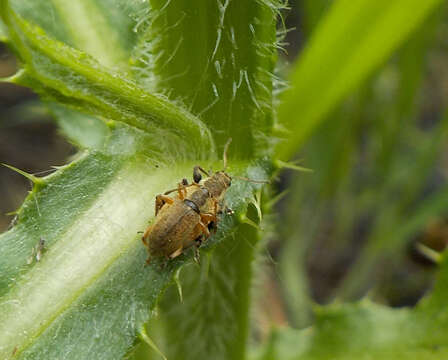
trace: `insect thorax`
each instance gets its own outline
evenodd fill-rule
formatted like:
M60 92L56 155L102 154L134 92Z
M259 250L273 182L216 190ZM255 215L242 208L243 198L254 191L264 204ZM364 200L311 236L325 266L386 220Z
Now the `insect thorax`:
M221 196L230 185L230 178L226 173L222 172L218 172L214 174L204 182L204 186L209 192L211 197L218 198Z

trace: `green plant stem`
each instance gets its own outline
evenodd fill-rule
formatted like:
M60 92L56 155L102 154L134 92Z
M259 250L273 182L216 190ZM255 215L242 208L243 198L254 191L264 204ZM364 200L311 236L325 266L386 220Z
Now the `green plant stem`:
M241 1L179 0L168 3L164 0L151 0L151 21L147 33L135 60L137 65L136 70L141 80L154 83L157 91L165 93L172 99L181 101L207 124L216 140L219 154L230 136L234 140L230 150L231 156L247 159L268 152L268 140L265 135L270 132L273 123L272 106L273 73L276 59L276 51L275 47L276 35L275 28L277 5L275 1L257 1L251 0Z
M124 77L104 68L92 58L85 54L49 38L38 28L29 24L13 12L7 5L7 1L1 0L1 16L7 25L14 48L24 63L24 70L11 79L16 83L31 87L45 99L57 102L102 118L122 122L154 135L154 140L159 142L161 152L169 152L168 148L178 143L177 153L192 158L214 158L214 142L207 127L184 109L175 105L162 96L151 94ZM193 144L190 155L180 149L186 148L187 144ZM172 144L165 147L163 140ZM194 137L197 141L191 142Z
M268 153L270 148L268 137L273 121L272 97L273 73L276 57L276 19L278 4L273 1L258 1L254 0L238 1L181 0L177 1L152 0L150 20L145 38L135 56L135 71L144 83L153 82L156 90L166 94L171 99L182 102L208 126L216 140L218 153L222 153L223 146L231 136L233 140L229 150L229 172L232 173L232 164L237 158L250 159ZM258 240L257 231L240 224L237 231L210 255L210 264L208 270L202 265L202 276L199 280L197 269L186 269L181 278L184 290L184 304L176 304L171 296L165 297L162 306L166 327L167 357L174 359L244 359L248 333L249 305L252 261L255 255L255 245ZM182 337L182 342L174 344L169 340L173 337Z

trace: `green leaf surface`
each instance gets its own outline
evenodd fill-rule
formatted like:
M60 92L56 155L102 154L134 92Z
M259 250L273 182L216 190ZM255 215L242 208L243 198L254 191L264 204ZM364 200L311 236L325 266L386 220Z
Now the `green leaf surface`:
M141 29L145 29L134 55L134 70L143 86L153 88L177 102L183 103L210 128L220 154L227 140L232 137L229 153L231 157L246 159L267 154L271 151L270 136L273 120L273 97L274 79L273 74L276 58L276 26L277 12L280 5L277 1L235 1L183 0L170 2L155 0L151 2L151 10L140 19ZM249 330L250 289L253 275L253 261L257 253L258 229L244 223L231 234L235 241L221 244L209 259L201 263L200 276L195 268L187 268L180 274L184 301L180 305L176 289L171 288L161 303L161 319L164 337L163 351L169 359L241 359L245 356ZM262 175L253 168L247 177L258 178ZM253 224L261 220L254 214ZM156 329L149 328L150 335L156 333Z
M75 161L45 178L35 178L34 188L18 212L18 223L8 232L0 236L0 273L0 359L120 359L134 347L138 334L149 319L159 297L172 280L173 273L192 256L189 252L162 268L159 262L145 268L146 251L137 232L145 230L153 216L155 195L175 187L179 180L190 175L195 161L214 158L214 142L207 127L194 116L161 96L151 94L123 74L103 67L119 60L108 55L104 45L92 49L91 44L105 36L100 32L73 34L74 29L85 21L91 21L98 3L79 2L71 8L74 14L82 15L82 8L93 11L84 19L69 19L58 1L26 5L15 2L11 9L5 0L0 2L0 13L7 26L12 45L21 62L22 69L11 81L29 86L43 98L63 131L82 151ZM234 216L224 215L218 231L203 248L218 258L220 249L212 250L223 239L231 249L238 239L233 236L249 201L253 200L253 185L235 179L225 199L235 212ZM244 351L247 332L247 314L250 273L246 273L239 292L246 295L237 309L241 320L238 354ZM254 164L247 173L248 162L237 162L230 153L229 173L266 179L266 164ZM40 18L38 14L46 9L66 27L52 27L47 17ZM36 258L36 248L41 238L46 242L39 262ZM203 160L199 163L205 167L221 168L223 164ZM28 19L33 20L42 27L32 24ZM93 42L83 43L83 38ZM251 266L242 262L244 268Z
M142 246L138 232L144 230L153 215L153 203L155 195L175 186L176 181L191 172L193 164L178 164L174 167L152 162L146 156L120 157L90 152L48 177L39 179L18 214L19 221L14 228L0 237L0 250L3 256L0 265L2 276L0 284L0 357L8 359L15 350L17 359L63 358L68 359L101 359L120 358L133 344L136 334L151 315L151 311L162 291L170 282L173 271L185 261L184 255L162 270L159 262L145 268L146 249ZM238 212L251 195L251 186L243 182L230 189L228 201ZM45 240L45 250L40 261L32 260L33 249L41 237ZM229 230L236 218L229 216L220 228ZM224 237L222 229L210 242L209 247ZM232 170L238 173L243 169L234 165Z
M295 66L292 76L291 89L285 93L279 112L280 121L289 131L289 138L279 148L279 154L285 158L291 157L295 150L302 145L312 131L336 105L365 80L377 67L383 63L404 40L433 12L444 3L440 0L421 1L417 0L377 1L362 0L358 1L340 0L334 3L316 29Z
M150 94L127 78L106 69L89 56L85 54L47 37L42 30L28 23L10 10L6 2L2 1L2 17L8 25L9 35L12 39L14 48L25 64L23 69L12 81L31 87L44 98L107 120L113 120L125 123L151 134L153 140L151 144L153 151L158 151L163 154L176 154L198 159L213 156L214 144L209 131L198 119L180 107L174 105L162 96ZM183 148L191 147L191 154L185 154ZM112 122L108 126L114 126Z
M151 11L140 19L142 29L146 24L146 30L134 55L135 71L140 82L165 94L170 98L184 104L207 124L217 142L219 154L230 136L233 140L231 151L240 158L249 158L266 154L269 149L269 136L273 123L273 102L272 95L274 78L273 74L276 60L276 16L280 3L276 1L235 1L181 0L169 2L162 0L151 0Z
M12 0L11 4L14 10L29 21L44 29L47 34L54 38L89 54L95 58L103 65L116 69L127 70L129 66L129 55L136 41L136 34L133 30L133 22L128 13L135 8L136 3L117 0L88 1L82 0L74 2L69 2L61 0L52 0L30 1Z
M161 303L161 318L165 328L166 337L164 351L169 359L206 359L212 357L216 359L242 359L245 355L249 328L248 315L250 303L250 291L253 273L252 264L256 255L255 247L258 239L257 229L247 224L242 224L230 234L232 241L223 242L218 245L211 257L203 260L200 270L192 267L185 268L180 275L180 280L183 287L183 302L179 303L176 289L172 287L168 290L167 295ZM172 339L180 338L185 340L173 343ZM196 345L192 347L192 340Z

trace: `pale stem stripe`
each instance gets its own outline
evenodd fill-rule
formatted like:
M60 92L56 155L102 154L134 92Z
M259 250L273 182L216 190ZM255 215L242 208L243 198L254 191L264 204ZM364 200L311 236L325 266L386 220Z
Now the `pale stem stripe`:
M116 68L125 65L128 57L121 44L116 28L112 27L95 2L91 0L78 0L74 1L58 0L52 0L55 7L60 14L66 25L69 31L73 41L79 49L88 53L97 59L100 63L111 68Z

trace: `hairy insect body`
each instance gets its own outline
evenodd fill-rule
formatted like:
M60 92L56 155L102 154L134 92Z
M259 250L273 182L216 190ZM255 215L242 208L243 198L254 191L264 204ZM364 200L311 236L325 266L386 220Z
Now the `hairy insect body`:
M150 228L150 232L145 236L148 238L147 245L150 256L161 257L163 256L171 258L175 257L181 253L183 249L194 245L194 240L201 235L202 229L197 225L200 221L200 215L191 207L187 205L182 200L177 199L171 204L165 204L158 213L157 221Z
M209 190L205 187L198 184L193 184L188 188L186 197L183 201L187 204L198 211L204 213L204 209L208 209L209 203L211 199Z
M207 189L209 193L211 198L218 200L221 200L226 190L230 187L231 183L231 177L223 171L219 171L214 174L210 177L205 180L202 186Z
M216 231L217 227L218 215L225 209L224 196L227 190L231 185L231 177L225 172L227 161L227 149L231 140L230 138L225 146L223 156L224 170L210 174L198 165L193 168L193 183L189 185L187 180L183 179L176 189L170 190L156 197L155 206L155 212L156 218L153 225L146 230L142 238L144 245L148 248L149 256L147 262L153 257L163 257L171 259L181 255L184 249L195 246L195 260L199 257L198 250L199 246L210 237L210 232ZM177 196L171 197L166 196L173 192L177 192ZM203 182L201 173L205 174L207 177Z
M185 180L178 185L177 194L174 198L165 196L172 191L156 196L156 219L153 225L149 227L143 236L142 241L148 249L149 254L148 263L152 257L159 257L174 258L180 255L184 250L194 246L199 247L210 235L210 231L215 231L217 224L217 214L222 212L222 199L231 182L230 176L223 172L217 172L202 182L200 176L194 175L195 182L189 185ZM196 250L195 258L199 257Z

